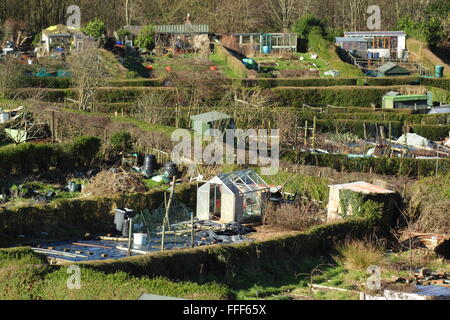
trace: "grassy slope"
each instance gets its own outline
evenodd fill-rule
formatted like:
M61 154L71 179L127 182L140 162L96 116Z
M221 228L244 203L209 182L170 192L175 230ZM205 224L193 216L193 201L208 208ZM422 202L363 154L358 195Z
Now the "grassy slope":
M430 69L434 75L434 65L441 65L445 67L444 72L444 77L450 78L450 66L443 61L430 50L428 44L416 39L411 38L407 40L407 46L408 50L413 52L417 55L424 60L424 65Z
M309 45L319 56L322 60L326 60L328 62L330 69L335 69L340 71L340 77L361 77L362 75L361 71L357 68L352 65L342 61L336 52L336 47L323 38L321 35L313 32L309 36Z
M214 283L209 283L201 285L190 282L174 282L160 277L152 278L147 277L139 278L130 276L123 272L118 272L107 275L101 272L81 267L81 290L71 290L67 288L67 282L70 275L65 267L52 267L48 265L46 259L27 248L15 248L13 249L0 249L0 299L25 300L61 300L86 300L137 299L144 293L179 297L189 299L222 299L229 298L231 294L230 290L226 286Z

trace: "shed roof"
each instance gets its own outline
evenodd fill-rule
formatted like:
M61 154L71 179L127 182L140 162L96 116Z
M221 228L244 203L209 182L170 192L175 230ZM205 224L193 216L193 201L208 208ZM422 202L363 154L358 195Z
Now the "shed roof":
M236 195L249 193L266 190L270 189L269 185L254 171L249 169L247 170L235 171L235 172L219 174L211 179L204 185L199 188L199 190L209 188L208 184L221 184L226 187L226 191ZM224 192L225 190L221 191Z
M163 25L155 26L155 32L158 33L177 33L181 34L190 33L209 33L209 26L206 24L167 24Z
M46 34L47 35L58 35L62 36L67 35L75 35L73 34L83 35L83 32L76 28L60 24L52 26L51 26L43 30L42 33Z
M380 194L393 193L395 192L390 190L368 183L363 181L359 181L357 182L347 183L345 184L331 185L328 187L336 188L340 190L350 190L356 192L367 194Z
M228 119L232 118L229 115L215 111L211 111L211 112L204 113L192 116L191 115L191 120L193 121L210 122L227 119Z
M431 108L431 109L428 114L439 114L450 113L450 105L444 105L436 107Z
M336 43L347 42L368 42L368 40L360 37L336 37Z
M384 97L382 98L386 100L401 101L420 100L427 100L430 98L426 95L397 95L393 96L389 95L382 96Z
M406 33L402 31L360 31L356 32L344 32L344 36L347 37L353 37L358 36L356 37L369 36L398 36L406 36Z
M388 62L378 68L377 71L382 74L384 74L388 73L392 71L395 71L395 73L402 74L407 74L411 73L407 70L392 62Z

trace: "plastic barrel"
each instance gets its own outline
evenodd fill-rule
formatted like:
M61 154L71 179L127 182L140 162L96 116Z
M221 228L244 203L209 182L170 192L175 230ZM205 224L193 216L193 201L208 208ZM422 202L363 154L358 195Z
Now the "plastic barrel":
M147 238L147 234L143 233L134 233L133 236L133 244L138 246L142 246L147 244L148 240Z
M271 52L271 48L268 46L263 46L262 48L262 52L265 54L269 54Z
M172 162L167 162L165 166L165 169L169 177L171 178L178 175L178 169L176 164Z
M149 173L153 173L157 168L157 163L156 156L152 154L146 154L144 158L143 169L145 172Z
M443 78L444 68L444 66L438 65L436 65L435 68L435 74L436 78Z

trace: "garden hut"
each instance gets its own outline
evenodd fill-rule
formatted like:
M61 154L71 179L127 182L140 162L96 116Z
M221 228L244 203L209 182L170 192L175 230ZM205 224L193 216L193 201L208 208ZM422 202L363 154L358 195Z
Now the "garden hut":
M228 115L217 111L214 111L191 116L192 126L193 130L199 135L209 136L211 135L210 130L213 129L217 129L222 131L228 128L233 127L233 123L232 117Z
M348 217L353 217L369 215L377 210L366 203L370 200L372 201L371 205L382 204L382 217L386 219L386 222L391 222L394 214L398 209L397 205L399 200L396 192L362 181L335 185L330 185L330 187L327 217L327 222L331 222Z
M214 177L200 187L197 193L197 211L196 215L199 220L210 220L214 218L219 219L221 223L238 222L242 222L251 217L261 217L264 212L264 208L270 189L266 182L253 170L242 170L242 171L220 174Z
M392 62L388 62L377 69L378 73L378 76L384 77L385 76L406 76L411 75L409 71L396 64Z

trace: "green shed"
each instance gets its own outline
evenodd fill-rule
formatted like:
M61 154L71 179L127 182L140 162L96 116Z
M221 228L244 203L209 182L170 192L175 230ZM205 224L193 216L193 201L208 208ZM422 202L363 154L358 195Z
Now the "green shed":
M406 76L411 75L409 71L392 62L388 62L377 69L378 73L378 76Z
M229 127L233 124L233 120L229 115L215 111L211 111L213 112L209 112L191 116L192 128L197 134L201 135L210 136L209 129L217 129L222 131Z
M382 109L397 109L408 108L416 110L421 110L429 108L429 95L385 95L382 99Z

